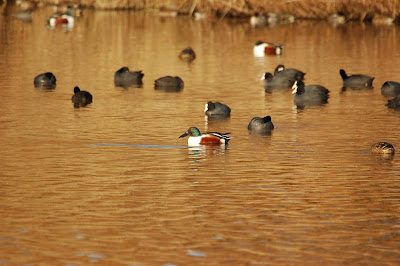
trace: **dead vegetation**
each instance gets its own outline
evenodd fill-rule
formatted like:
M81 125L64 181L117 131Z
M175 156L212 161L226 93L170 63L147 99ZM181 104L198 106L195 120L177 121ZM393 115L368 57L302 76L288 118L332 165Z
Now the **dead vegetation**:
M100 9L132 9L136 10L151 9L176 11L180 14L186 14L191 15L195 12L203 12L221 17L235 17L250 16L256 12L271 12L283 15L289 14L299 19L326 19L332 14L338 13L344 15L347 19L356 20L365 20L379 15L394 18L398 16L400 9L399 0L39 0L39 2L55 5L64 4L78 4L84 7L88 7Z

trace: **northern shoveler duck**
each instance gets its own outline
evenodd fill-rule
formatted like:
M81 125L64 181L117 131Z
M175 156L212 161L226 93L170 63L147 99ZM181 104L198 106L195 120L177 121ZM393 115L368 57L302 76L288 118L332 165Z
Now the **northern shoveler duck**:
M71 99L74 104L75 107L83 107L87 105L88 104L92 103L93 96L88 92L86 91L81 91L79 87L75 86L77 87L74 87L74 94Z
M189 136L188 141L188 146L209 145L223 145L228 144L228 141L232 138L228 136L226 136L230 133L225 133L211 132L201 133L199 129L195 127L190 127L186 132L178 138L182 138L186 136Z
M269 43L260 41L256 41L254 45L253 51L255 56L259 56L261 57L267 55L280 55L282 54L282 50L284 46L285 45L274 43Z
M371 147L371 152L375 154L394 154L395 152L394 146L390 143L386 142L380 142L373 144Z
M285 66L281 64L275 68L274 75L278 75L276 74L282 75L286 77L291 80L303 80L306 73L303 72L299 70L291 68L285 68Z
M382 86L381 90L381 94L387 96L392 96L394 97L400 94L400 83L399 83L392 81L386 81Z
M296 80L292 79L278 73L275 75L270 74L272 73L266 72L261 78L261 80L264 80L264 88L268 90L273 89L288 89L292 88L293 85Z
M250 24L255 27L262 27L267 25L268 24L267 17L263 14L261 14L257 12L252 16L250 18Z
M399 95L394 98L390 100L387 101L389 102L385 105L388 106L388 108L395 109L399 110L400 108L400 95Z
M327 101L329 97L329 90L322 86L318 85L309 85L305 86L303 82L304 81L295 81L292 88L293 89L292 93L294 94L294 103L298 106L307 106L320 105L327 102Z
M339 71L343 81L343 87L348 87L354 89L359 89L368 88L368 89L372 88L372 84L374 79L375 78L370 76L359 74L357 74L349 76L346 74L345 70L341 69Z
M184 87L184 83L182 79L180 77L176 76L175 77L169 76L165 76L155 80L155 89L158 89L168 91L181 91Z
M58 25L66 25L70 28L73 27L74 23L74 17L67 14L59 15L60 14L56 14L49 18L48 19L48 23L50 27L54 27Z
M186 48L180 52L178 57L182 60L185 61L190 61L188 62L193 61L196 57L196 55L194 51L191 47L188 47Z
M231 110L228 106L222 103L218 102L213 102L209 101L205 106L205 115L210 116L230 116Z
M252 119L248 125L248 130L249 130L254 133L268 134L269 133L274 129L274 125L273 124L270 116L266 116L262 118L260 117L256 117L252 118Z
M115 86L124 87L128 87L133 86L135 85L140 86L143 84L142 79L144 75L141 71L133 71L131 72L128 67L123 67L114 73L114 82Z
M46 88L55 88L56 84L56 77L51 72L47 72L37 75L34 79L34 83L35 87Z

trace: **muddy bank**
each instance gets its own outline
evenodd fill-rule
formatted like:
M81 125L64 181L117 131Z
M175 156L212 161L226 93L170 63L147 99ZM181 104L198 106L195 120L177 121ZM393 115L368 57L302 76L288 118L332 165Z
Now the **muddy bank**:
M74 0L44 0L37 3L54 5L67 4L78 4L83 7L99 9L105 9L162 10L175 11L179 14L190 15L196 12L202 12L219 17L247 17L252 15L257 12L272 12L281 15L292 15L297 19L326 19L332 14L339 13L344 15L346 19L363 20L378 16L384 16L392 18L397 18L400 10L400 5L397 0L322 0L318 1L314 0Z

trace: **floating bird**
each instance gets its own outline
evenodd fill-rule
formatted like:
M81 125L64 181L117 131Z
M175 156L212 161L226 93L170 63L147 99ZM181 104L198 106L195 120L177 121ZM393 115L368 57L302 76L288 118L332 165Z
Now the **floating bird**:
M394 146L390 143L386 142L380 142L373 144L371 147L371 152L375 154L394 154L395 152Z
M79 87L75 86L77 87L74 87L74 94L71 99L74 104L75 107L83 107L87 105L88 104L92 103L93 96L88 92L86 91L81 91Z
M270 74L272 73L267 72L262 76L261 80L264 80L264 88L267 89L288 89L292 88L293 85L296 80L295 79L291 79L285 76L278 73L275 75Z
M399 83L392 81L386 81L382 86L381 90L381 94L386 96L390 96L395 97L400 94L400 83Z
M290 68L286 69L284 65L280 64L275 68L274 75L280 74L281 75L286 77L291 80L303 80L306 73L303 72L299 70Z
M303 82L304 81L295 81L295 82L292 88L293 89L292 93L294 94L294 103L298 106L307 106L320 105L327 102L327 101L329 97L329 90L322 86L318 85L309 85L305 86Z
M267 55L280 55L282 54L282 50L284 46L285 45L274 43L269 43L260 41L256 41L254 45L253 52L255 56L260 57Z
M226 135L230 134L229 133L207 132L202 134L198 128L194 127L190 127L186 132L178 138L182 138L186 136L189 136L188 141L188 146L209 145L223 145L228 144L228 141L232 138Z
M49 88L51 89L55 88L56 84L56 77L51 72L47 72L37 75L34 79L34 83L35 87L45 88Z
M262 27L267 25L268 24L267 17L263 15L265 14L261 14L257 12L252 16L250 18L250 24L255 27Z
M181 60L190 62L194 60L196 57L196 55L194 51L191 47L188 47L186 48L179 53L179 57Z
M136 86L140 86L143 84L142 79L144 75L141 71L134 71L130 72L128 67L123 67L114 73L114 82L115 86L124 87Z
M271 132L274 128L274 126L271 120L271 118L270 116L266 116L262 118L260 117L256 117L252 118L252 119L248 125L248 131L249 129L252 133L265 134L270 134Z
M374 79L375 78L370 76L359 74L348 76L345 71L346 70L340 69L340 74L342 78L343 82L343 86L344 88L348 87L352 89L361 89L365 88L370 89L372 88L372 83Z
M155 89L163 90L168 91L173 91L177 92L182 90L184 87L184 83L182 79L180 77L176 76L175 77L169 76L165 76L155 80Z
M205 106L205 115L210 116L224 116L229 117L231 112L231 109L226 105L222 103L218 102L213 102L209 101Z
M60 14L56 14L49 18L48 17L48 22L49 26L53 28L59 25L65 25L69 28L72 28L74 25L74 17L67 14L59 15Z

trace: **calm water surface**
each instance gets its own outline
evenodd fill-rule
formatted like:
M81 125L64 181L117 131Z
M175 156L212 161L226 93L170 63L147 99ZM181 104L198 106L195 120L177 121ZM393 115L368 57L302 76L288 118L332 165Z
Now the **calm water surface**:
M195 21L185 17L167 18L145 13L86 11L70 32L47 28L45 18L53 13L49 7L35 11L32 23L15 20L12 7L3 10L0 19L0 146L2 153L0 164L0 265L86 265L92 263L104 265L290 265L346 264L398 265L400 258L400 161L398 157L388 160L370 154L369 146L376 141L389 141L400 150L400 113L386 108L387 98L380 94L381 85L388 80L400 81L400 36L398 27L379 27L354 23L336 28L322 22L297 22L291 25L253 29L245 22L222 20ZM265 71L272 72L278 64L303 70L306 74L306 84L319 84L329 88L331 96L327 105L299 109L293 106L291 91L264 92L260 77ZM188 140L177 138L191 126L197 126L200 130L230 132L233 137L228 148L212 147L193 149L186 146ZM116 88L113 83L114 72L124 65L145 72L143 88ZM360 73L375 76L373 91L341 90L340 67L350 74ZM231 118L223 121L207 121L204 116L204 105L208 100L221 101L232 108ZM282 57L254 58L252 51L254 40L285 43ZM271 115L276 128L271 136L251 135L246 129L251 117ZM179 75L185 82L185 89L178 94L154 90L153 80L166 75ZM70 99L75 85L93 93L93 103L85 108L75 109ZM57 87L52 91L33 88L33 77L48 70L57 76ZM198 54L192 65L178 60L178 52L191 45Z

